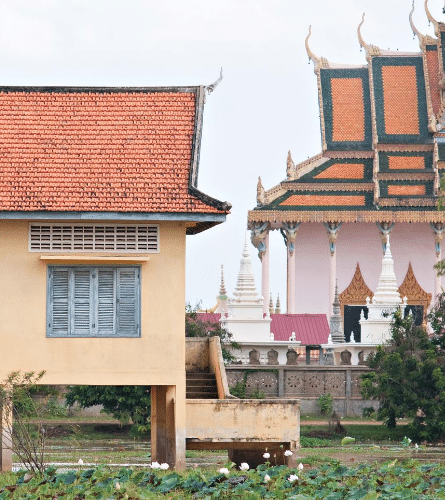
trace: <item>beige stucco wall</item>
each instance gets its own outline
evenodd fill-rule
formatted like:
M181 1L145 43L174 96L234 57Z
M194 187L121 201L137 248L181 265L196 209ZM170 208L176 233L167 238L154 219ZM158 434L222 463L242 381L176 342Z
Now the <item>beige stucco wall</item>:
M0 381L14 370L31 371L47 370L42 383L50 384L135 385L177 385L177 394L185 394L185 353L184 330L185 272L185 222L160 222L160 252L156 254L146 254L150 260L141 264L141 338L46 338L47 263L40 260L41 253L28 251L28 239L29 223L25 221L0 221ZM78 256L117 256L117 254L82 254ZM74 259L65 263L76 263L76 255L70 254ZM106 265L113 264L113 260L102 263Z

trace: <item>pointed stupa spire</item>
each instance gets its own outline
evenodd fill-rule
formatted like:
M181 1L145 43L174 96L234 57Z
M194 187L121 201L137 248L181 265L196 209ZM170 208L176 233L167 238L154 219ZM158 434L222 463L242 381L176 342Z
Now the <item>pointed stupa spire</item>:
M430 22L433 24L434 28L434 32L437 37L439 36L439 25L438 21L434 19L429 10L428 5L428 0L425 0L425 1L424 5L426 14L429 21Z
M240 264L240 269L238 275L236 288L234 292L234 302L252 303L253 302L257 303L261 301L262 303L262 298L257 293L251 266L251 256L249 250L249 244L248 235L246 231L244 247Z
M269 308L269 312L270 314L274 314L274 307L272 293L270 293Z
M227 292L225 287L224 276L224 267L225 266L221 265L221 281L219 294L219 298L227 298Z
M365 13L363 13L361 22L360 23L357 29L357 33L359 41L360 46L366 51L367 59L371 56L374 55L380 55L381 51L379 47L369 44L366 43L363 38L361 32L361 28L364 22L365 17Z
M342 320L340 304L338 292L338 283L336 283L333 306L333 313L330 319L330 332L331 342L340 343L345 341L342 325Z
M277 300L275 310L275 314L281 314L281 308L279 294L277 296Z
M305 40L305 45L307 53L309 58L314 64L314 69L315 73L316 71L319 67L328 68L329 64L328 60L323 57L317 57L311 50L309 46L309 39L311 35L311 26L309 26L309 32Z
M388 305L388 306L401 304L402 300L398 291L397 281L394 270L394 262L390 248L389 235L388 235L385 253L382 262L382 268L376 292L371 303L378 304Z

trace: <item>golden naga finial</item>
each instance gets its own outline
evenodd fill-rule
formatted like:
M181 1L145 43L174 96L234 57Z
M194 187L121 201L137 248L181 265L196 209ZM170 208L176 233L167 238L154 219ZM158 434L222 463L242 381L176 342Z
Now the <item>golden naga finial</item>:
M329 68L329 62L323 57L318 57L310 50L308 41L311 35L311 26L309 26L309 32L305 40L305 45L307 53L309 58L314 64L314 70L315 70L319 67Z
M428 0L425 0L425 4L424 4L427 17L430 22L433 23L435 35L438 36L439 36L439 24L432 16L428 8Z
M381 51L379 47L372 45L366 43L363 38L361 32L361 28L364 22L365 17L365 13L363 13L361 22L360 23L357 29L357 33L359 41L361 47L365 49L367 55L367 59L369 56L376 55L380 55Z
M409 16L410 25L414 35L416 35L418 38L421 44L424 37L424 35L419 32L415 26L413 20L413 14L415 6L415 4L414 0L413 0L412 5L412 9Z

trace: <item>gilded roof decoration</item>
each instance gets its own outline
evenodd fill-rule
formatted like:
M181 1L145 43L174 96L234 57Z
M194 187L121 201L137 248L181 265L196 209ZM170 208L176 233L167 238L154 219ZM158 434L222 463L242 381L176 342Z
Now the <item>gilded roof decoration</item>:
M366 51L367 57L368 58L371 56L377 56L381 55L381 50L379 47L372 45L366 43L363 38L361 32L361 28L364 22L365 17L365 13L363 13L362 18L362 19L359 25L358 24L357 33L358 37L360 46Z
M348 286L343 292L339 294L339 299L341 307L342 315L344 318L344 309L345 305L365 305L368 297L372 300L373 294L371 289L367 286L365 282L360 268L359 263L357 263L355 272L353 278Z
M317 57L311 50L309 46L309 39L311 35L311 26L309 26L309 32L305 40L305 45L307 53L309 58L314 64L314 71L317 71L317 69L322 68L327 68L329 67L329 63L327 59L323 57Z
M432 294L427 292L421 287L416 278L414 274L411 262L410 261L404 280L398 290L401 297L408 297L408 305L422 305L424 309L424 313L426 312L431 302L432 298Z

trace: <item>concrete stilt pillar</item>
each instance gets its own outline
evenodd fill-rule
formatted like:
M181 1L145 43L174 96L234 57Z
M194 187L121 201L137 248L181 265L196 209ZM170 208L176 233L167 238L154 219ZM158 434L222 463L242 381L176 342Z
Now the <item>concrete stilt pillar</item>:
M151 437L152 461L156 461L160 463L168 463L170 467L174 467L178 470L184 470L185 464L185 392L182 398L177 397L177 386L152 386L151 426L152 424Z
M1 452L0 459L1 467L1 471L12 471L12 409L5 406L0 408L0 424L2 440Z

